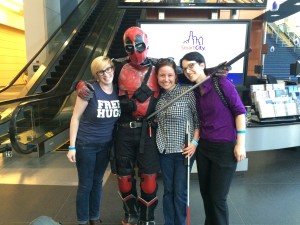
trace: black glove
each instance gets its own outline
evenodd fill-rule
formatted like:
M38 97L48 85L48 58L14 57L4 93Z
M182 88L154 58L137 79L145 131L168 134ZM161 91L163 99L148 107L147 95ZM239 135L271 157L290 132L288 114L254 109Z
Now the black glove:
M79 97L84 100L88 101L92 98L94 93L94 89L92 85L86 81L81 80L77 83L76 88L76 90Z
M220 63L218 66L206 69L206 73L209 74L213 74L215 76L227 76L229 71L233 68L231 66L227 66L226 63L228 62L222 62L224 63Z

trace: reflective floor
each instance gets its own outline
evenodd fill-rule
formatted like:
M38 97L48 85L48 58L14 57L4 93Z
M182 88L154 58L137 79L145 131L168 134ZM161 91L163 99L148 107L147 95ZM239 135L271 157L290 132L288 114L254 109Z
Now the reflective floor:
M0 155L0 225L29 225L32 220L42 215L50 216L64 225L76 225L75 206L77 175L75 165L67 161L66 152L58 151L49 153L40 158L30 155L14 155L11 159ZM249 163L247 172L236 172L228 198L230 225L300 225L300 150L292 149L248 152ZM116 178L108 169L105 178L101 213L104 225L119 225L122 217L122 208L121 201L117 193L117 183ZM192 174L190 194L191 225L204 224L204 213L197 178ZM160 201L156 211L156 225L163 225L162 203L163 187L160 176L158 180L159 187L158 196Z

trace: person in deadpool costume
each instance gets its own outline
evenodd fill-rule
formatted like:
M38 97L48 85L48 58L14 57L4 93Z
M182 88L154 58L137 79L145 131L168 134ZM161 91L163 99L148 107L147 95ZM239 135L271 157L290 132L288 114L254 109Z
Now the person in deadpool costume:
M124 48L129 57L113 60L116 66L115 75L118 79L119 96L121 108L121 117L117 123L117 127L115 135L114 150L111 155L111 168L113 173L117 174L119 194L123 202L123 207L125 215L122 221L122 225L155 225L154 211L158 203L157 194L158 186L156 180L157 174L160 170L158 152L156 144L156 124L154 120L147 121L147 116L154 112L159 92L159 88L154 68L157 59L152 59L147 57L148 49L149 48L147 35L138 27L130 27L125 32L123 36ZM84 81L79 81L76 88L79 97L88 100L92 95L93 90L88 82ZM135 166L138 166L138 175L140 179L140 196L137 195L135 172ZM217 69L217 75L227 75L229 68L226 67ZM119 74L117 68L121 66ZM215 71L217 67L211 69Z
M141 225L155 225L154 210L158 204L157 193L157 185L156 178L160 168L159 164L158 151L156 145L156 138L155 125L154 121L146 121L147 116L154 112L159 93L159 89L156 76L154 70L153 62L147 57L148 47L148 42L147 35L138 27L131 27L124 32L123 39L125 50L128 55L130 61L125 63L122 67L119 74L118 81L119 94L121 109L121 116L117 124L114 147L114 161L111 161L112 171L117 174L119 190L119 194L123 202L123 206L125 214L121 224L126 225L138 224ZM80 81L77 86L78 96L87 99L91 91L87 87L88 83ZM136 181L135 176L135 166L138 166L138 175L140 179L140 196L137 195Z
M123 201L123 207L126 215L122 221L123 225L135 224L144 225L155 225L154 214L154 210L158 204L157 195L157 187L156 178L160 168L155 136L156 132L151 131L155 129L153 121L146 121L146 117L154 111L157 100L159 94L159 90L153 64L147 56L148 48L148 42L147 35L138 27L131 27L124 32L123 39L125 50L129 57L130 61L123 66L120 72L118 80L119 95L121 107L121 116L118 122L115 143L115 155L119 189L119 193ZM135 164L138 168L138 175L140 178L140 196L137 198L137 192L135 174Z

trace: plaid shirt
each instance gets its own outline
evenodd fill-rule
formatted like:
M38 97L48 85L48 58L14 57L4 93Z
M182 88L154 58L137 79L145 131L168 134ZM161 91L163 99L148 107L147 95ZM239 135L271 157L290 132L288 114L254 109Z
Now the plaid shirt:
M165 153L165 154L182 152L182 148L185 140L186 122L188 119L190 123L190 136L192 140L194 133L194 129L199 129L199 125L196 108L194 92L192 91L186 94L165 109L158 113L156 118L158 124L156 140L158 148L160 153ZM182 86L177 84L175 88L168 92L163 92L160 97L156 106L156 110L158 110L166 104L187 90L190 87Z

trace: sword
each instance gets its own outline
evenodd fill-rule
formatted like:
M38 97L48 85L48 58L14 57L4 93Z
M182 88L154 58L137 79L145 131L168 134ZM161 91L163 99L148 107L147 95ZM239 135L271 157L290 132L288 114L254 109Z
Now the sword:
M211 74L212 75L205 78L205 79L198 83L197 83L187 90L169 102L163 106L163 107L149 115L147 118L147 120L148 120L166 108L172 104L176 101L183 96L196 88L211 77L216 73L218 69L224 67L226 64L226 66L230 66L237 61L248 54L252 51L251 48L248 48L248 49L238 55L229 61L222 64L217 67L215 71Z

